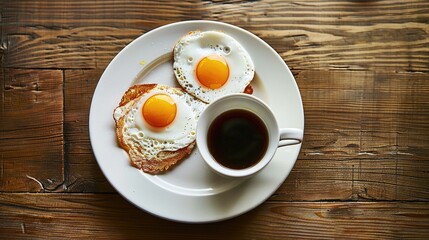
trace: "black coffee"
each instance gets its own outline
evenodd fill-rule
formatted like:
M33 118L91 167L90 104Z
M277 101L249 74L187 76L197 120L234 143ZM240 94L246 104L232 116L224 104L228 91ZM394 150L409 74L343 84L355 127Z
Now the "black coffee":
M239 109L235 109L223 113L216 118L209 127L207 138L208 147L209 151L216 161L226 167L233 169L244 169L252 166L259 162L267 151L269 139L267 128L262 120L256 115L250 111Z

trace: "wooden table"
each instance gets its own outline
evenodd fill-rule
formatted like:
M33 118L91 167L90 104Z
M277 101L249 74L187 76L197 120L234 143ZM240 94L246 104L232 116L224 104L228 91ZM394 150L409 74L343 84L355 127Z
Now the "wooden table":
M93 238L100 237L116 239L142 238L227 239L328 239L333 238L390 239L429 238L429 2L425 0L339 1L182 1L66 1L16 1L2 0L0 4L1 101L0 126L0 238ZM166 24L189 19L216 20L236 25L252 32L270 44L291 68L301 92L305 111L305 140L293 171L277 191L264 203L255 209L231 220L207 224L189 224L173 222L156 217L138 209L116 193L100 171L90 145L88 131L88 115L91 98L99 78L109 62L123 47L142 34Z

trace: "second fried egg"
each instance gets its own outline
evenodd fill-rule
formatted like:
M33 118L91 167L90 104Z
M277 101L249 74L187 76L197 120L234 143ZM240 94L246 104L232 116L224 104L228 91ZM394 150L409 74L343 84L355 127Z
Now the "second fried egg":
M209 103L222 96L232 93L242 93L254 77L254 65L250 56L240 43L232 37L222 32L216 31L206 31L204 32L196 31L190 33L182 38L174 47L174 61L173 66L176 78L181 86L189 93L203 101Z

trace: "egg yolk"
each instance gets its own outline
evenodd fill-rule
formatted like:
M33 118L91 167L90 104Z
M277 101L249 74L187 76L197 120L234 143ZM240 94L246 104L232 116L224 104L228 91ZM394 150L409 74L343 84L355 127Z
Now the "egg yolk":
M177 107L175 102L170 95L162 94L157 94L148 98L144 104L142 109L142 113L143 117L148 124L154 127L162 128L167 126L174 120L177 111Z
M196 74L199 82L206 87L212 89L217 89L221 87L225 84L229 77L229 69L228 65L226 61L222 56L216 55L210 55L203 58L197 65Z

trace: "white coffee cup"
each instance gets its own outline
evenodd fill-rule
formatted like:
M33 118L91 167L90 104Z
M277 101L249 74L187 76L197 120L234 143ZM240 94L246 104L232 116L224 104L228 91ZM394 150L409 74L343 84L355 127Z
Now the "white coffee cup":
M196 142L200 153L207 164L216 172L224 176L235 177L248 177L262 170L272 159L278 147L292 145L301 143L303 138L303 130L295 128L279 128L276 118L268 105L258 98L252 95L238 93L240 94L233 94L222 97L216 100L210 104L201 115L197 125ZM265 152L255 164L241 169L231 168L226 166L215 159L210 151L208 144L208 132L211 125L219 115L229 111L238 109L247 110L261 119L265 126L268 133L267 146Z

